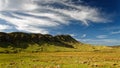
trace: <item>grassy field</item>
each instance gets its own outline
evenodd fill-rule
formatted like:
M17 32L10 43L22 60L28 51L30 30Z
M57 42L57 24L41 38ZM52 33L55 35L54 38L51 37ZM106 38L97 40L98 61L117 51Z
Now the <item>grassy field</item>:
M22 33L20 32L6 33L0 32L0 68L120 68L120 45L116 46L92 45L79 42L73 38L69 35L58 35L54 36L47 34L49 35L33 34Z
M40 46L36 44L34 45L29 45L26 49L16 48L10 46L6 48L0 48L0 68L120 68L120 49L119 47L115 47L99 46L92 46L88 44L81 45L77 44L73 47L75 48L70 48L58 46L50 45L47 44Z
M108 51L98 52L90 51L92 52L47 52L31 53L24 53L8 54L0 54L0 68L120 68L120 52L112 52Z

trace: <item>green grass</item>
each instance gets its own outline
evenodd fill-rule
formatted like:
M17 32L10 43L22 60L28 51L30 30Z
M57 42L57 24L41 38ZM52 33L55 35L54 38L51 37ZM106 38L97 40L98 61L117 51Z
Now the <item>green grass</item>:
M29 44L27 48L19 48L15 47L17 48L10 46L6 47L8 48L2 48L1 46L0 51L0 53L12 53L27 52L33 52L31 53L40 52L78 52L83 51L81 52L86 51L84 52L89 51L87 52L92 51L99 51L110 50L111 48L112 47L102 46L92 46L88 44L70 44L74 46L74 48L65 47L61 46L58 46L51 44L48 43L40 45L35 43L33 44Z
M119 48L115 48L104 46L92 46L88 44L83 44L85 45L80 44L76 44L75 43L74 48L69 48L65 47L57 46L51 44L47 44L47 43L43 45L34 44L34 45L29 44L29 46L25 49L19 48L15 48L10 46L6 48L2 48L1 46L0 50L1 54L0 55L0 68L120 68L120 50Z
M113 52L115 53L98 52L100 53L96 52L40 52L38 53L25 53L9 54L0 54L0 68L58 68L56 67L61 68L119 68L120 66L120 57L119 53Z

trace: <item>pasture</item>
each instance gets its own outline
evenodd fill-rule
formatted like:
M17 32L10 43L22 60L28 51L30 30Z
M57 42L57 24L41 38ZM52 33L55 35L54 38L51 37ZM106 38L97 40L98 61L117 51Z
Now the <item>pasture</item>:
M90 51L92 52L86 51L87 52L83 51L84 52L46 52L30 53L24 53L24 52L13 54L0 54L0 68L120 68L120 52L112 51Z

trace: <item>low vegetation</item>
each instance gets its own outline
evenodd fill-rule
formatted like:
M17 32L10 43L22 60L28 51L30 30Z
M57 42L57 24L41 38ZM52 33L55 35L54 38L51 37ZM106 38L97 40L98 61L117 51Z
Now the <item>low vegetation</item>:
M54 36L50 35L34 34L23 33L17 32L14 33L0 33L0 68L120 68L120 46L101 46L86 44L76 41L75 39L68 35L60 35Z
M120 68L120 54L119 54L120 52L111 52L113 53L109 52L41 52L37 53L25 53L9 54L0 54L0 68Z

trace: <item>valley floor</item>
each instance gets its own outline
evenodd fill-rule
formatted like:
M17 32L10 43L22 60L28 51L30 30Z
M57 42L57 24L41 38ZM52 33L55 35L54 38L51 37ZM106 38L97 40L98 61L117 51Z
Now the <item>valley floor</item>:
M120 68L120 52L48 52L50 53L46 52L42 52L38 53L24 53L8 54L0 54L0 68Z

